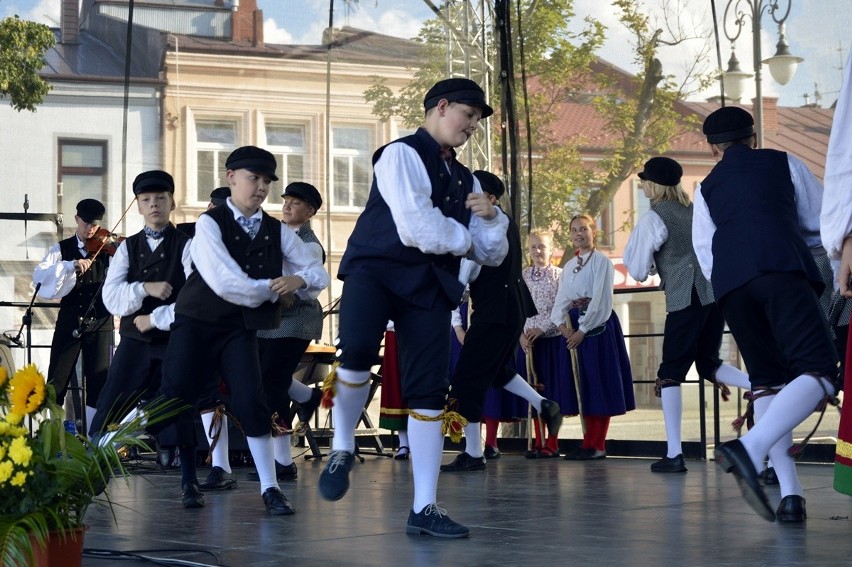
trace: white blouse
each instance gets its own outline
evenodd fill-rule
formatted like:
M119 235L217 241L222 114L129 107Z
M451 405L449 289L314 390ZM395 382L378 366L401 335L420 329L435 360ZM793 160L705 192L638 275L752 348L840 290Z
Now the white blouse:
M575 272L578 265L578 258L574 257L564 266L559 282L557 294L550 318L554 325L564 324L572 301L581 298L591 298L585 314L579 317L579 330L584 333L602 325L610 318L612 312L614 267L607 256L595 249L589 257L587 262L579 271ZM584 259L587 255L581 255Z

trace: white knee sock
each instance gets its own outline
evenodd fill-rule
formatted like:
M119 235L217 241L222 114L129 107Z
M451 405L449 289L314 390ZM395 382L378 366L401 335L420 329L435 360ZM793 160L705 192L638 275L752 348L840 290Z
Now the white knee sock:
M773 446L809 416L826 393L835 394L833 386L826 379L817 379L809 375L800 375L784 387L774 398L760 421L746 434L740 440L746 449L758 471L763 469L765 459Z
M727 385L747 390L751 390L751 386L748 375L740 370L728 364L724 363L716 370L715 377L716 381Z
M793 444L792 430L782 436L780 440L773 445L768 454L777 476L782 497L789 495L803 495L803 490L798 478L794 458L788 454L788 450ZM761 422L776 396L765 396L754 401L754 418L756 423Z
M680 386L675 387L661 388L661 399L667 439L667 457L674 458L682 453L682 439L681 432L682 410L682 390Z
M289 388L288 393L291 399L297 402L302 403L309 401L313 392L313 388L310 387L297 380L293 379Z
M465 452L472 457L477 458L481 458L483 455L483 449L481 435L480 422L471 422L464 427L465 445Z
M537 392L519 375L517 373L504 387L504 389L525 399L539 412L541 408L541 402L544 398Z
M437 487L443 450L444 437L441 431L442 421L422 421L409 416L408 421L408 428L411 451L412 471L414 487L413 511L420 513L427 505L437 503ZM442 414L444 410L415 409L416 412L428 417L435 417Z
M274 451L271 433L266 435L257 437L247 437L247 442L258 473L260 484L260 493L262 494L269 488L279 488L276 477L274 462Z
M273 437L273 441L275 461L282 465L291 465L293 461L291 449L291 435L288 434L275 437Z
M211 452L212 456L212 466L216 466L221 467L225 472L232 473L229 461L229 446L228 419L226 415L222 415L220 424L221 430L217 443ZM215 412L203 412L201 416L204 432L209 445L212 446L213 442L210 432L210 428L214 418Z
M337 378L345 383L335 383L335 393L333 411L334 423L333 450L344 450L353 453L355 448L354 432L363 410L369 394L369 387L370 371L356 371L337 367Z
M399 430L397 433L399 440L399 447L407 447L410 449L408 433L407 430Z

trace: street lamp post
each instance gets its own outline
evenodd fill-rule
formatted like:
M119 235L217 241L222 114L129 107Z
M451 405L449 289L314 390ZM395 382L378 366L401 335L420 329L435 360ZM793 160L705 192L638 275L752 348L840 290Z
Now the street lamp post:
M731 42L732 50L728 68L725 73L725 83L730 85L729 92L732 99L739 100L745 87L745 83L752 75L741 70L734 51L735 44L746 24L746 18L750 18L753 43L753 61L755 88L754 114L758 147L763 147L762 63L766 63L769 67L771 76L781 85L786 84L795 73L796 67L803 59L790 54L786 39L784 23L789 15L793 0L786 0L786 9L781 10L782 0L729 0L726 5L723 22L723 27L726 38ZM779 28L779 39L774 57L762 61L761 48L761 19L765 11L766 11Z

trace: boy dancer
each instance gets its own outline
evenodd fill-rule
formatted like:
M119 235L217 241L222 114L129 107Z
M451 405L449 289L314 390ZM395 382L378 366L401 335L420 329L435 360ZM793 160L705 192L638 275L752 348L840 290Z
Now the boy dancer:
M119 331L122 339L115 352L105 387L101 394L89 432L91 437L100 437L108 423L119 420L142 395L155 393L160 387L163 363L169 338L169 330L174 318L174 302L192 270L188 244L190 238L170 224L170 213L175 209L173 177L165 171L153 170L139 174L133 182L133 191L145 225L140 232L129 237L119 246L111 262L103 289L103 300L107 310L121 318ZM192 508L204 506L197 484L194 455L188 447L180 447L184 456L181 460L183 496L183 507Z
M839 388L836 351L817 298L825 286L801 232L799 215L806 199L800 198L796 180L800 175L801 161L783 152L767 149L756 149L752 115L738 107L724 107L710 114L702 126L713 154L719 161L694 195L693 243L704 275L711 280L716 299L742 353L754 391L775 393L755 400L755 426L740 439L724 443L716 449L716 462L727 472L733 472L749 505L767 521L802 522L806 517L805 502L792 457L787 453L792 444L792 430L812 413L822 400L833 397ZM777 511L773 511L757 478L768 455L771 459L780 483L782 499Z
M349 488L348 476L355 457L354 430L369 393L369 368L378 362L378 350L388 320L394 320L398 340L403 397L410 409L408 427L414 484L414 500L405 531L452 538L469 536L469 529L451 520L437 504L436 491L443 445L442 422L449 417L446 409L450 347L447 335L451 311L459 302L465 287L457 280L461 256L497 266L505 255L507 218L494 208L469 170L455 160L454 148L463 145L474 133L480 120L493 114L481 88L470 79L454 78L437 82L424 98L425 123L416 133L382 147L373 155L374 177L368 202L353 231L338 271L343 282L337 355L340 365L330 380L335 382L333 450L319 480L319 493L328 500L340 500Z
M191 243L191 256L195 269L180 293L175 308L175 320L165 360L161 393L166 399L176 399L191 406L214 387L217 374L222 377L231 395L230 408L246 431L248 445L260 477L260 490L266 510L273 515L293 514L294 510L278 486L275 473L269 409L262 391L256 330L275 328L280 321L280 301L289 302L293 293L301 297L311 297L328 285L328 274L293 231L260 209L272 182L277 180L275 156L260 148L246 146L234 150L225 161L231 194L225 204L203 213L196 223L196 234ZM178 417L181 439L193 439L194 427L191 410L185 410ZM169 422L161 422L148 429L154 433Z
M545 399L514 371L509 363L515 357L518 341L527 318L537 314L533 300L522 276L522 258L520 234L515 222L499 208L499 200L505 192L504 184L496 175L482 170L473 172L491 202L508 220L507 238L509 246L507 255L498 267L481 267L473 262L470 267L470 296L473 309L471 324L466 333L458 362L451 380L453 397L457 399L459 412L468 422L464 429L466 442L465 449L450 464L440 466L442 471L463 471L484 470L486 466L480 434L484 400L489 387L502 388L527 400L544 419L550 436L557 436L563 419L557 402ZM468 271L465 265L461 273Z

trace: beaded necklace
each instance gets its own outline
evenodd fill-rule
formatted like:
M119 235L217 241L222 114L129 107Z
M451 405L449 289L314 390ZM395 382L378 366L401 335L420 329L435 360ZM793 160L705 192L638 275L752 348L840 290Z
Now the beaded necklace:
M573 269L573 273L577 273L583 269L588 264L593 253L596 248L592 248L585 260L581 257L579 250L576 254L577 260L577 266Z

